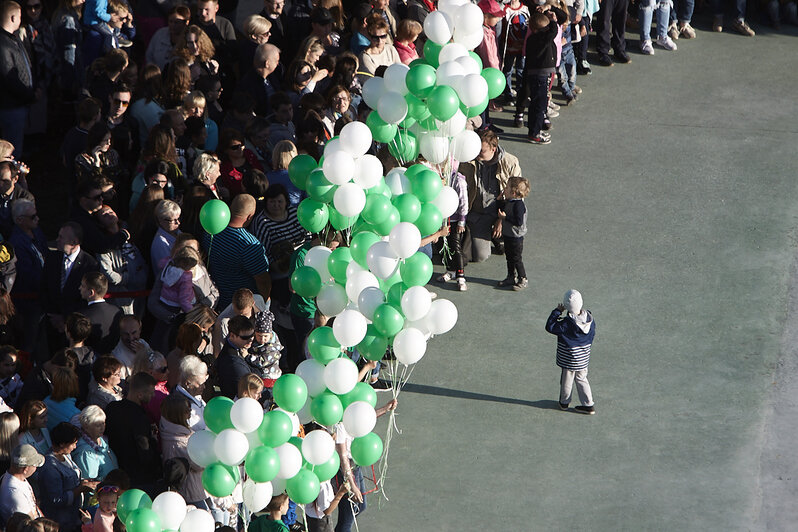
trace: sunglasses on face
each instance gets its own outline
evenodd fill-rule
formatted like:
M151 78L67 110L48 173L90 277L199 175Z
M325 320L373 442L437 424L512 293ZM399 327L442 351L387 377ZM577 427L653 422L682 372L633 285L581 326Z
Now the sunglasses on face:
M253 339L254 335L254 333L252 333L248 335L239 335L239 339L240 338L245 341L248 341Z
M388 34L384 34L378 35L370 34L371 39L378 40L388 39L387 38Z
M123 107L127 107L130 103L130 101L121 100L117 98L114 98L113 101L114 104Z
M244 148L244 145L242 144L234 144L229 146L229 149L235 150L239 150Z

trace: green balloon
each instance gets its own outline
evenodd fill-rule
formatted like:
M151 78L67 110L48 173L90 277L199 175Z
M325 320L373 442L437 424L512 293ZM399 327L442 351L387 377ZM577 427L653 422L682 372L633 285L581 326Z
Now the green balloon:
M330 219L330 223L334 229L341 231L350 227L354 224L358 217L347 217L340 214L337 210L331 206L329 207Z
M380 236L370 231L364 231L353 236L350 243L351 254L356 263L365 268L368 268L366 257L368 250L373 244L380 240Z
M310 173L307 180L306 190L311 198L322 203L329 203L333 198L337 186L329 182L324 175L321 169L318 168Z
M363 401L369 403L371 406L376 408L377 400L376 392L372 386L365 382L358 382L353 389L353 390L339 397L344 408L357 401Z
M427 131L436 131L439 129L438 122L435 117L431 114L423 118L418 121L420 127Z
M368 325L366 336L357 346L357 350L365 359L378 361L384 357L388 347L388 339L381 335L376 329L373 324Z
M333 478L337 473L340 467L340 457L338 453L334 452L329 460L323 464L317 465L310 465L310 469L314 472L320 482L324 482Z
M426 169L417 173L410 181L412 194L416 196L420 202L430 202L434 200L440 192L442 188L442 181L439 175L430 169Z
M399 211L395 207L391 206L390 211L388 216L382 223L378 224L372 224L372 226L377 233L383 236L387 236L393 228L395 226L400 222L400 216Z
M222 396L218 396L211 399L206 405L203 412L204 420L208 429L217 434L223 430L230 428L234 428L230 416L230 411L234 403L230 398Z
M373 320L373 324L375 328L382 336L389 337L393 337L401 330L404 325L404 317L399 309L389 304L385 303L377 307L374 313Z
M393 275L386 279L378 279L380 289L387 294L392 286L398 283L401 284L402 280L398 268ZM398 307L401 308L401 306Z
M435 86L436 82L436 72L432 65L421 64L410 68L405 79L406 87L412 94L418 98L426 98L431 92Z
M305 298L312 298L318 295L321 288L321 279L319 273L313 268L309 266L301 266L294 271L290 280L292 289L299 295Z
M276 452L273 448L266 445L261 445L251 450L248 454L245 461L245 470L248 476L256 482L268 482L275 478L280 466L279 458Z
M305 154L299 154L292 159L288 167L289 178L300 190L305 190L308 176L312 171L318 167L317 163L312 156Z
M226 203L218 199L213 199L205 203L200 210L199 218L202 228L211 235L215 235L221 232L228 226L230 219L230 210Z
M270 447L277 447L287 442L291 436L293 428L291 418L284 412L277 410L273 410L265 413L262 423L257 430L259 439L266 445Z
M410 128L417 123L416 119L412 117L408 114L403 120L399 122L398 126L399 126L406 129Z
M316 475L308 469L302 468L295 476L287 480L286 485L286 491L291 500L299 504L308 504L312 502L319 496L320 488L320 482Z
M408 105L408 115L417 120L426 116L428 113L427 107L425 103L417 97L410 93L407 93L404 97Z
M418 218L414 223L418 228L421 233L422 237L428 236L440 229L443 223L443 218L438 208L434 205L430 203L424 203L421 208L421 212Z
M380 117L377 111L371 111L367 118L366 124L369 128L375 141L382 143L390 142L395 136L397 131L397 126L394 124L388 124Z
M297 436L293 436L289 439L288 443L295 446L301 453L302 443L302 439ZM303 460L304 462L304 458L303 456Z
M382 195L389 199L393 196L390 189L384 181L384 179L377 184L366 191L367 196L376 194L377 195Z
M393 197L391 201L398 211L400 216L400 221L412 223L419 217L421 210L421 203L417 197L410 193L406 193Z
M483 68L483 62L481 58L477 53L472 50L468 52L471 57L476 61L481 71Z
M391 207L391 201L381 194L373 194L367 196L365 205L361 213L362 218L369 223L373 224L377 224L381 223L389 216Z
M451 87L443 85L435 87L428 97L427 102L430 111L432 115L439 120L445 121L453 117L458 109L460 104L456 91Z
M489 98L487 96L483 101L483 102L473 107L467 107L461 104L460 109L467 117L472 118L478 116L484 112L487 107L489 102Z
M490 67L482 70L481 75L486 81L488 85L488 98L491 99L496 98L501 95L506 87L506 77L500 70Z
M436 43L431 40L427 40L423 48L423 54L424 60L428 63L433 67L437 68L439 65L439 56L440 52L443 47Z
M400 264L400 271L403 281L408 287L417 286L424 286L430 281L433 271L432 262L430 258L422 252L419 251Z
M303 407L308 397L307 386L302 378L294 374L284 374L274 382L273 389L273 396L278 406L289 412L297 412Z
M311 413L313 417L320 424L324 426L331 426L341 421L343 414L343 407L339 398L334 394L328 391L320 394L313 399L311 403Z
M409 287L408 285L403 282L392 285L388 292L387 297L387 302L397 307L397 308L401 308L401 300L404 294ZM401 268L400 270L400 276L401 274Z
M219 462L208 465L203 471L201 478L203 486L208 493L216 497L224 497L229 496L233 492L238 480L231 467ZM235 470L238 471L238 466L235 466Z
M341 356L341 347L339 343L335 338L332 327L322 326L312 330L307 340L308 348L313 358L324 365Z
M139 508L129 513L125 522L127 531L132 532L161 532L161 522L160 518L156 512L149 508Z
M366 467L372 465L378 461L383 451L383 444L380 438L372 432L362 437L355 438L351 445L351 451L352 457L356 464L362 467Z
M336 282L344 284L346 280L346 270L352 259L351 251L349 247L340 247L340 246L333 250L328 259L328 268L331 275L332 275Z
M117 514L122 521L126 521L129 514L138 509L143 508L151 508L152 504L152 499L143 491L139 489L130 489L121 494L117 502Z
M419 173L423 171L428 170L428 167L419 163L417 163L410 166L405 172L405 177L410 180Z
M388 142L389 153L399 160L401 162L405 162L414 160L417 158L419 151L418 142L416 136L412 133L406 130L400 129L394 139L389 144Z
M297 207L297 218L301 225L307 230L312 233L317 233L323 230L329 220L329 209L327 205L323 203L310 198L304 198Z
M422 58L418 58L410 62L407 67L411 68L414 66L424 64L429 64Z

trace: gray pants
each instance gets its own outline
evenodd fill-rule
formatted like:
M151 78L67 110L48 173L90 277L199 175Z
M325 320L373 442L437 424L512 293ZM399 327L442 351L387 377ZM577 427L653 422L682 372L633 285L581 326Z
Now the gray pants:
M588 370L587 368L577 371L569 370L562 368L560 388L560 395L559 402L563 404L569 404L572 397L572 388L575 380L578 395L582 406L593 406L594 403L590 386L587 378Z
M467 222L471 236L471 262L482 262L488 259L491 255L492 237L493 225L496 219L495 215L483 213L468 213Z

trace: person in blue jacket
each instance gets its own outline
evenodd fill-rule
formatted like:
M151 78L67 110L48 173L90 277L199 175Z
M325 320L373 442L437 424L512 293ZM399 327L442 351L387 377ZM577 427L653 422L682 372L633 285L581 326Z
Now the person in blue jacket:
M564 300L551 313L546 323L546 331L557 336L557 349L556 364L562 368L560 387L559 406L561 410L567 410L571 401L572 389L575 380L581 406L574 407L577 412L590 415L596 413L590 385L587 378L591 347L595 334L596 324L590 311L583 308L583 297L578 290L570 290L565 293Z

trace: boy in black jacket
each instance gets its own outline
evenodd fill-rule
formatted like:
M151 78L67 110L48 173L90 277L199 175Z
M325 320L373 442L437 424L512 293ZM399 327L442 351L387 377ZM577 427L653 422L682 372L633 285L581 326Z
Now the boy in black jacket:
M565 12L555 7L548 5L536 6L536 12L531 14L525 49L526 62L524 75L530 100L528 113L529 119L528 140L535 144L550 144L550 135L542 131L548 100L548 91L552 77L556 71L557 51L555 40L558 30L558 25L564 23L567 17ZM516 119L523 118L524 97L518 97L516 111Z

